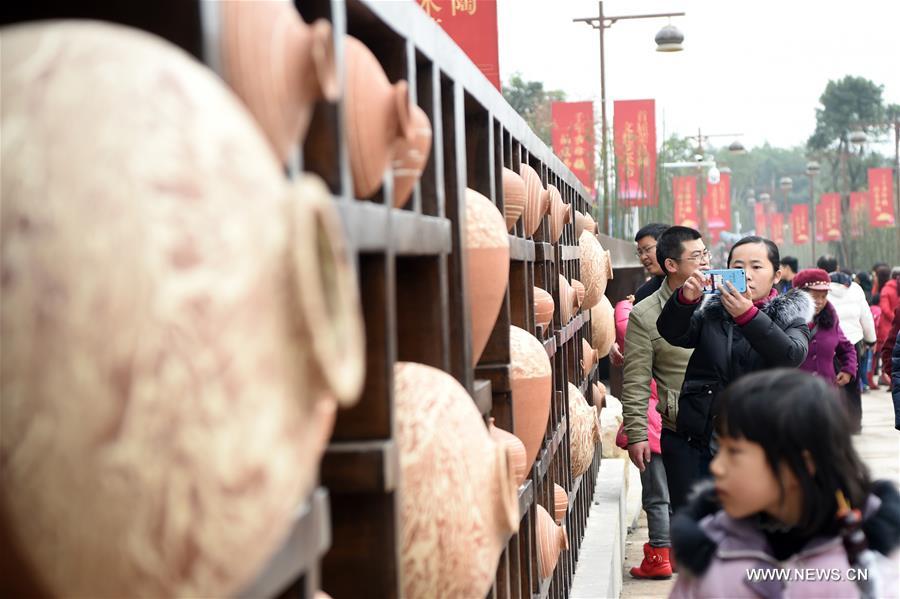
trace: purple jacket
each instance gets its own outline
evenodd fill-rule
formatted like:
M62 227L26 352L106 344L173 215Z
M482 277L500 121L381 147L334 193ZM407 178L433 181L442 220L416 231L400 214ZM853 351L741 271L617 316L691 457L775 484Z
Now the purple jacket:
M845 336L839 326L839 319L834 307L829 301L810 325L813 335L810 340L808 351L805 361L800 365L800 369L820 376L833 384L836 377L833 358L838 357L841 371L855 376L857 372L857 355L854 347Z

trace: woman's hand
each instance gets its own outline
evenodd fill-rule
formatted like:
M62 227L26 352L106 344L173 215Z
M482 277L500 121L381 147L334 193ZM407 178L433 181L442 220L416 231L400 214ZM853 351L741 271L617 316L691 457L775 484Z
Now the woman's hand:
M852 375L848 373L844 372L840 372L836 377L835 381L837 385L842 387L849 383L852 377Z
M703 288L707 278L698 270L691 274L682 287L682 294L685 301L692 303L696 302L703 295Z
M723 305L728 313L735 319L747 312L753 305L749 288L741 295L729 280L724 287L720 287L721 299Z

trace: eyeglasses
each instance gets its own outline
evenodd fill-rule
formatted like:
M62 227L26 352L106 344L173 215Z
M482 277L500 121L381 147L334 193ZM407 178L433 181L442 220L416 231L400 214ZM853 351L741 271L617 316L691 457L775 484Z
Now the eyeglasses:
M690 255L688 257L676 259L676 261L686 260L694 262L699 262L708 261L711 255L708 249L704 249L701 253L701 251L694 252Z
M641 248L639 246L635 252L635 254L639 259L644 255L651 255L651 251L655 250L656 244L653 245L646 248Z

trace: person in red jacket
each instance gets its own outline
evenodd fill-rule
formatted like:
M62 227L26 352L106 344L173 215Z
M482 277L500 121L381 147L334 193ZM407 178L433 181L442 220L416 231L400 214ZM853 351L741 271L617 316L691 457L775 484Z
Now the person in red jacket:
M900 267L894 267L891 272L891 277L880 291L879 306L882 312L877 335L879 346L876 351L880 351L886 343L887 338L894 324L897 308L900 303L900 293L898 293L898 285L900 285ZM890 387L891 383L890 376L890 363L882 361L882 373L878 383Z

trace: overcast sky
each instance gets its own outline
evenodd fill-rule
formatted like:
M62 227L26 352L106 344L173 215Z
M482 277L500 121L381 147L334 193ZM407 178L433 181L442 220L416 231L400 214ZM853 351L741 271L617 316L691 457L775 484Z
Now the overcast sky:
M654 98L657 106L657 139L673 134L696 134L698 126L704 134L743 133L742 141L748 148L767 142L779 146L803 145L815 127L815 106L828 81L849 74L866 77L883 86L886 102L900 103L900 0L605 0L604 11L607 16L667 12L687 12L671 20L685 35L683 53L656 53L653 38L667 19L618 21L605 34L608 117L612 121L612 100ZM499 58L502 81L518 70L526 80L542 80L546 88L564 90L571 101L595 99L599 118L599 31L571 19L598 15L596 0L498 0ZM728 145L730 138L714 138L715 145Z

